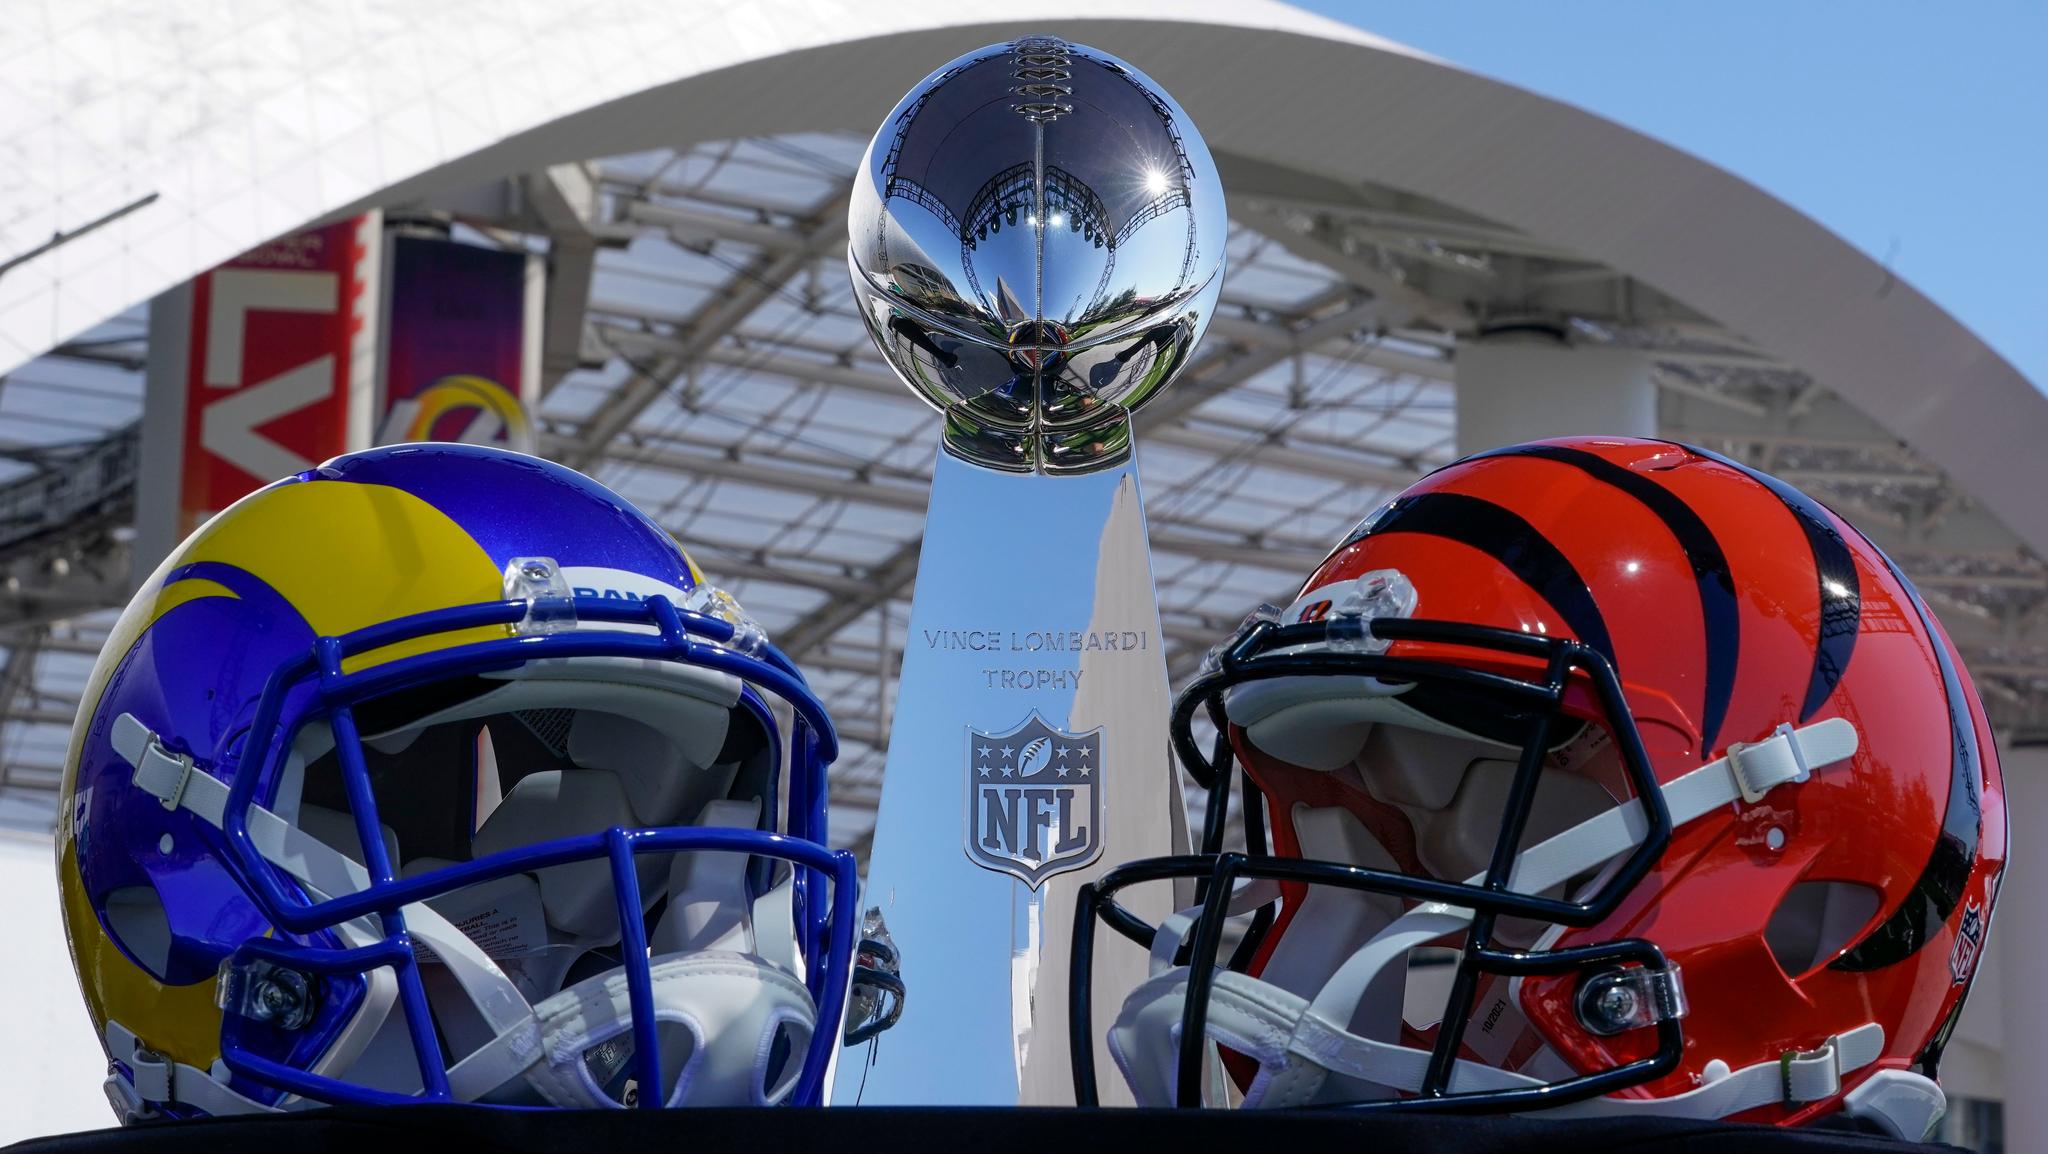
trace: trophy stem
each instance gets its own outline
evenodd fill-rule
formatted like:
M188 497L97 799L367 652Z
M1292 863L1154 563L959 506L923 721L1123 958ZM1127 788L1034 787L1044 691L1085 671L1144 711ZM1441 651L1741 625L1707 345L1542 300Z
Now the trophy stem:
M1185 850L1181 792L1165 736L1169 699L1136 464L1073 477L1001 474L939 454L871 861L867 903L880 908L899 950L910 995L902 1018L871 1053L847 1054L835 1099L877 1104L1050 1105L1072 1102L1066 1019L1068 958L1076 887L1118 861ZM1145 977L1144 951L1121 942L1103 948L1096 970L1098 1004L1107 1006ZM1164 886L1128 895L1139 915L1153 921L1171 912L1172 893ZM1104 1101L1118 1101L1122 1086L1104 1084ZM1105 1049L1097 1067L1114 1069Z

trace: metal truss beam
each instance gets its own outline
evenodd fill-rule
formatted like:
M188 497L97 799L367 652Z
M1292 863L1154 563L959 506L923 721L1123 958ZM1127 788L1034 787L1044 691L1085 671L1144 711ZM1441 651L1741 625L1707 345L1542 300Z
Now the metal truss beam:
M1378 311L1375 303L1343 285L1320 294L1310 305L1310 312L1322 313L1331 308L1336 310L1294 332L1292 341L1271 340L1262 326L1258 342L1239 345L1235 338L1229 342L1233 347L1212 354L1188 369L1185 376L1139 413L1137 422L1141 438L1154 427L1179 423L1202 405L1233 387L1286 361L1289 357L1370 325ZM1226 323L1218 332L1227 337L1232 326Z
M721 240L740 242L765 251L786 254L811 254L811 244L803 234L775 225L761 222L756 213L753 217L689 205L635 201L626 207L625 216L631 223L656 226L680 243L687 245ZM628 226L623 231L628 236L638 236L642 230Z
M1712 327L1708 318L1652 288L1577 254L1443 205L1389 189L1345 185L1236 156L1218 156L1219 169L1231 188L1235 214L1298 257L1321 265L1382 299L1389 323L1413 316L1449 332L1470 332L1490 315L1551 314L1625 324L1682 324Z
M610 461L673 471L687 476L708 477L816 497L847 500L921 513L929 503L929 477L876 471L859 465L802 460L779 455L758 458L686 451L646 444L620 444L607 453ZM1262 567L1286 568L1301 563L1312 564L1322 558L1324 543L1272 532L1252 536L1220 530L1201 522L1154 514L1151 529L1154 547L1203 559L1258 563ZM800 575L789 574L787 579L802 584Z
M655 372L635 373L598 407L572 445L566 446L559 459L573 467L588 469L654 400L707 350L780 291L843 234L847 195L843 187L801 223L802 248L791 251L761 254L749 260L745 268L730 281L730 291L714 299L688 319L678 351Z
M1155 500L1151 544L1166 562L1161 627L1170 676L1180 684L1235 623L1213 613L1212 579L1249 592L1270 579L1274 597L1321 560L1328 543L1242 513L1305 503L1336 485L1376 494L1448 458L1453 433L1438 384L1375 433L1339 436L1274 393L1288 366L1370 382L1378 372L1401 387L1455 381L1455 335L1514 308L1608 325L1617 344L1683 345L1648 349L1665 432L1726 450L1812 488L1894 552L1940 611L2008 725L2048 725L2048 574L2010 535L1885 430L1754 346L1614 270L1454 208L1391 189L1342 184L1237 156L1218 156L1240 221L1265 238L1251 262L1301 277L1300 299L1274 304L1227 284L1201 361L1138 418L1139 438L1164 464L1195 460L1249 467L1219 488L1238 499L1229 510L1174 513ZM871 354L843 291L823 293L792 326L782 300L825 276L823 258L842 242L845 189L801 205L823 187L809 167L802 182L781 183L787 162L754 163L755 188L731 180L735 143L712 155L716 183L672 183L641 165L566 165L495 185L465 218L511 245L545 234L552 268L544 333L544 384L621 352L631 371L586 418L549 421L540 451L581 468L628 466L661 471L635 493L696 481L734 484L743 496L799 494L828 528L810 549L787 535L750 542L710 539L671 515L672 526L719 576L773 585L808 610L775 633L832 692L848 754L834 770L834 810L859 814L879 799L890 685L902 661L900 627L922 546L910 521L927 509L930 458L905 454L903 439L934 420ZM19 639L0 673L1 739L70 725L65 695L35 685L38 667L59 687L102 641L61 621L126 600L126 549L105 531L130 519L129 505L62 519L59 538L25 533L0 571L0 627ZM749 375L784 401L737 434L725 416L660 434L634 427L651 405L715 367L718 377ZM688 273L635 283L639 291L607 291L627 271L599 253L643 237L662 237L711 261L683 257ZM57 349L73 372L140 363L140 333ZM645 288L673 281L710 296L688 315L655 315ZM55 787L59 766L16 763L4 783L39 797ZM819 385L895 402L883 407L824 407ZM22 456L53 475L71 450L34 447ZM832 448L854 438L884 447L867 457ZM858 815L840 837L865 848ZM1327 270L1321 280L1283 252Z
M37 626L12 633L6 640L8 651L4 663L0 663L0 754L12 747L9 739L15 725L33 720L31 714L39 711L34 708L16 709L16 701L33 685L33 674L47 629ZM12 763L0 765L0 783L11 784L15 767Z
M1415 478L1416 469L1389 467L1375 460L1305 448L1290 437L1269 437L1261 430L1225 425L1242 436L1153 421L1140 434L1142 441L1269 465L1276 468L1338 480L1383 485L1405 486ZM912 402L908 391L890 374L789 355L720 348L707 353L704 360L774 375L846 387ZM1381 446L1379 456L1392 456L1393 449ZM1147 413L1141 409L1140 420L1144 422ZM1329 439L1324 445L1341 443Z
M922 533L907 540L882 561L863 574L862 581L867 587L862 594L831 599L799 620L781 635L779 643L785 653L795 660L828 641L840 630L886 602L899 599L911 589L918 569L922 543Z
M1238 211L1261 224L1261 233L1297 257L1327 267L1350 284L1373 294L1375 316L1386 326L1406 325L1419 320L1451 332L1466 332L1476 327L1477 317L1460 303L1446 300L1409 284L1403 270L1383 256L1385 250L1376 246L1357 246L1327 221L1293 216L1253 203L1244 204ZM1359 247L1381 256L1378 261L1360 253Z
M1216 164L1235 205L1261 204L1336 217L1367 226L1399 231L1406 239L1431 239L1484 251L1547 257L1562 261L1584 259L1575 253L1445 205L1422 205L1413 197L1399 207L1373 201L1394 199L1386 190L1368 189L1307 174L1231 153L1217 153Z
M1426 356L1375 343L1348 340L1355 332L1374 327L1375 309L1371 302L1347 295L1346 305L1333 315L1309 321L1297 330L1221 312L1211 321L1210 334L1250 347L1291 355L1326 350L1342 340L1342 356L1358 364L1447 381L1452 380L1453 368L1450 358ZM1174 397L1181 387L1178 383L1165 396ZM1284 360L1284 356L1268 363L1266 367Z
M587 312L596 263L597 239L590 228L596 204L595 184L583 165L563 164L527 176L523 183L526 200L549 234L548 273L542 328L542 391L550 390L563 376L580 366L583 320Z

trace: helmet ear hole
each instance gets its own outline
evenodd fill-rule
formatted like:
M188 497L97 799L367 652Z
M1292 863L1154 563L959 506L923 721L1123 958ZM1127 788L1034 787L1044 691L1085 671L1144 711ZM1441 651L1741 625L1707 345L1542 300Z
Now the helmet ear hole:
M1764 938L1780 968L1789 976L1797 978L1832 959L1856 939L1877 913L1882 894L1873 887L1849 881L1803 881L1789 888L1765 928Z
M172 933L168 916L158 891L150 884L120 887L110 892L104 901L104 922L109 933L124 952L161 982L167 980L172 942Z
M212 979L224 954L229 952L207 936L214 931L258 935L270 927L251 903L235 898L182 905L164 899L165 888L176 885L177 873L161 874L152 869L137 877L131 875L127 884L108 890L94 902L99 927L126 959L165 986L187 986ZM194 869L212 868L203 863Z
M1450 995L1459 957L1458 950L1436 947L1423 947L1410 951L1407 958L1402 1017L1404 1024L1411 1029L1425 1030L1440 1024Z
M809 1045L812 1030L800 1022L785 1019L776 1025L768 1054L762 1066L761 1104L779 1104L791 1091L801 1073L803 1056Z

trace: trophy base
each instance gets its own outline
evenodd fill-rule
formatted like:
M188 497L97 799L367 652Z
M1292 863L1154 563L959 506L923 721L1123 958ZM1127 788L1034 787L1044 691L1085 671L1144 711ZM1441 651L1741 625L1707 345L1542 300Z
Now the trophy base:
M9 1148L24 1154L272 1154L277 1150L496 1151L536 1154L596 1150L813 1151L817 1152L971 1150L979 1154L1160 1150L1176 1151L1369 1150L1376 1154L1584 1154L1588 1150L1624 1148L1639 1154L1954 1154L1954 1149L1840 1132L1795 1131L1719 1122L1661 1118L1566 1121L1422 1114L1363 1114L1338 1110L1265 1112L923 1108L514 1111L470 1106L423 1105L379 1108L351 1107L184 1123L172 1122L34 1139Z

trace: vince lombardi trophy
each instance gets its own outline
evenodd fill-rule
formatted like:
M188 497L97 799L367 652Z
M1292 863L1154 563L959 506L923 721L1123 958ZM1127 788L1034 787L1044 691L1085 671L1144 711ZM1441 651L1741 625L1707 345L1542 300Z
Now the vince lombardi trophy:
M1069 1104L1066 965L1076 887L1118 861L1187 850L1182 793L1167 743L1168 693L1131 418L1185 368L1220 296L1228 220L1211 155L1182 109L1143 73L1109 54L1051 37L1034 37L986 47L945 65L904 97L874 135L851 193L849 262L857 300L871 335L904 383L944 416L866 893L895 941L909 995L896 1028L840 1058L834 1100L886 1104ZM1102 956L1095 974L1104 991L1135 986L1145 972L1142 952ZM1167 915L1172 896L1162 885L1145 917Z

